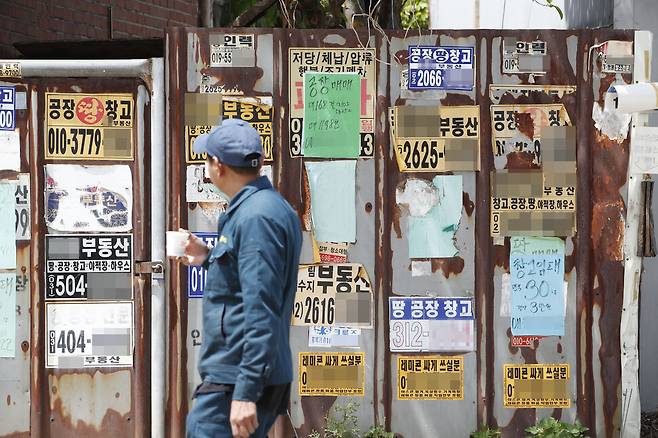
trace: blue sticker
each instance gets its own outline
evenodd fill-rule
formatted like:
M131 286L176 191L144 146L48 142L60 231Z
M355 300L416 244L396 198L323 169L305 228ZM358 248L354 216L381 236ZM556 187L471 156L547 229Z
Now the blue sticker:
M389 297L389 318L391 321L398 320L474 320L474 297Z
M474 47L446 46L439 47L433 46L408 46L408 89L472 90L474 85Z
M0 130L9 131L13 131L15 128L15 112L16 94L14 86L0 86Z
M188 298L203 298L207 274L207 270L200 266L188 266ZM193 232L194 235L201 238L206 244L212 248L217 244L218 237L217 233L201 232Z

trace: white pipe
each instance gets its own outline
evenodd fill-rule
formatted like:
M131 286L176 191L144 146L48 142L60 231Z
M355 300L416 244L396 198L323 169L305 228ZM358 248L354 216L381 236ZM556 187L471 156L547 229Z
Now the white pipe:
M0 62L14 63L18 62L21 67L21 73L22 77L61 77L65 78L76 77L105 77L109 78L118 77L137 77L146 79L150 71L151 65L149 59L128 59L120 60L112 59L110 60L0 60Z
M155 261L165 261L165 221L166 217L165 194L160 188L165 187L165 154L166 150L165 131L165 81L164 62L163 58L153 58L152 62L151 141L151 259ZM151 438L165 438L165 421L164 417L166 393L166 330L165 326L166 304L166 293L164 283L164 274L153 274L152 275L151 290Z

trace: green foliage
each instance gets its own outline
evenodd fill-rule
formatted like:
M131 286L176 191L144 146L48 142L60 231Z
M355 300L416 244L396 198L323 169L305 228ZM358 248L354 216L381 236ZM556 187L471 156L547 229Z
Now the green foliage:
M309 438L394 438L394 434L385 430L384 426L379 425L371 427L364 435L357 425L358 421L356 414L360 404L354 402L350 402L343 406L337 405L334 409L336 416L329 414L326 418L326 424L323 433L315 431L309 434Z
M501 436L501 431L497 428L492 429L487 426L483 424L480 429L470 434L470 438L495 438Z
M381 425L373 426L363 435L363 438L394 438L395 434L392 432L387 432L382 424Z
M529 427L525 430L528 434L529 438L533 437L546 438L584 438L588 436L585 434L589 429L581 425L580 421L576 421L575 424L565 423L557 420L551 417L548 417L541 420L537 425Z
M429 9L428 0L405 0L400 13L401 22L403 29L414 28L429 29Z

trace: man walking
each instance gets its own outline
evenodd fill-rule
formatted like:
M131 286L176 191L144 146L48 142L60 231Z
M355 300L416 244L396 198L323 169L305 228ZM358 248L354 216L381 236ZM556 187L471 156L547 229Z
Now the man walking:
M198 137L194 144L194 153L207 153L206 171L212 182L230 201L226 212L220 216L218 226L218 244L210 251L200 238L190 234L181 262L193 265L203 265L208 272L203 299L203 337L198 367L203 382L195 392L196 402L187 419L187 438L265 437L279 414L285 413L289 402L292 364L289 342L289 329L294 299L302 238L299 220L294 210L273 188L267 177L258 177L263 153L259 133L247 123L238 119L227 119L209 133Z

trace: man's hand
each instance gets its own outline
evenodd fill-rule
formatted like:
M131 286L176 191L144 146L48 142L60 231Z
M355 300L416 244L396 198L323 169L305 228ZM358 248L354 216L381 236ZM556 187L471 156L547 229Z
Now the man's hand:
M257 410L255 402L234 400L231 402L230 417L230 422L234 438L247 438L256 431L258 427Z
M202 239L189 232L188 239L185 248L185 255L176 259L186 265L199 266L203 264L207 257L210 250L209 249ZM179 231L188 231L186 230L180 229Z

